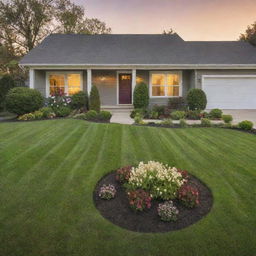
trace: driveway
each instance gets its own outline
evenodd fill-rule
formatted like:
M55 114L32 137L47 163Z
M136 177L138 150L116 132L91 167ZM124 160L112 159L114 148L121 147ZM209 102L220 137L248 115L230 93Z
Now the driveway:
M233 116L233 123L236 124L244 120L248 120L253 122L254 124L254 128L256 128L256 110L223 110L224 115L225 114L229 114Z

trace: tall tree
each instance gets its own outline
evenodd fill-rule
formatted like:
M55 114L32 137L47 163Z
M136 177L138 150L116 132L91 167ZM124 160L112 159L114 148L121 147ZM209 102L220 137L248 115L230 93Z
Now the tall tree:
M168 33L170 35L175 33L175 31L171 28L167 29L169 30L163 30L163 34L167 35Z
M107 27L106 23L99 20L95 18L90 19L85 17L85 12L83 7L81 6L76 5L72 2L69 0L58 0L56 6L57 20L60 24L59 28L59 32L62 33L67 33L67 34L71 33L86 34L110 34L111 32L111 28Z
M256 46L256 22L252 23L254 24L249 25L244 33L240 34L239 40L244 41L250 42L252 45Z
M25 53L34 48L35 45L39 42L47 35L51 32L51 21L53 20L52 9L51 3L52 5L53 0L14 0L8 1L0 0L0 38L5 41L8 48L13 47L12 51L15 51L16 54L21 54Z

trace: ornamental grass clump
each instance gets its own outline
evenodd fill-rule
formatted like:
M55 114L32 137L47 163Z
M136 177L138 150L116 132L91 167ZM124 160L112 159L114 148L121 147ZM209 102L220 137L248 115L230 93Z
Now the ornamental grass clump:
M193 208L199 205L199 192L197 188L191 185L187 184L184 184L179 190L178 194L178 198L183 205L188 208Z
M132 167L133 166L124 166L126 167L119 168L116 173L116 180L120 182L121 183L129 182L127 181L129 180Z
M179 210L178 212L177 206L176 208L173 204L173 201L167 201L163 203L158 205L157 211L162 221L170 222L171 221L176 221L178 218Z
M140 162L138 166L132 168L129 180L127 184L124 184L129 191L139 189L143 189L149 192L152 197L161 199L168 200L176 198L178 189L187 181L183 178L181 173L174 167L172 168L167 165L154 161L150 161L147 163Z
M152 198L148 192L142 189L137 189L139 190L129 191L127 192L129 203L131 208L136 211L142 211L151 207L151 204Z
M109 200L115 197L116 191L115 186L110 184L108 185L104 184L100 189L99 193L99 197L106 200Z

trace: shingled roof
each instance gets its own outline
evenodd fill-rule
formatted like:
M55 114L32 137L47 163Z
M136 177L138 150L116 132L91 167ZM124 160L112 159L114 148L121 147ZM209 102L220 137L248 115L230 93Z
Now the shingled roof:
M52 34L42 41L43 42L28 53L20 62L21 65L53 65L57 64L62 65L127 65L149 65L180 64L215 65L256 64L256 48L248 43L239 41L185 41L176 34L170 35L148 35L144 34L136 35L132 34L90 35L66 34Z

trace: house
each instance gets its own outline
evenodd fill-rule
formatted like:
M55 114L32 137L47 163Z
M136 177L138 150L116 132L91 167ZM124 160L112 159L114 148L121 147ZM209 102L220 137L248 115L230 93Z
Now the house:
M256 48L248 43L239 41L185 41L176 34L170 35L96 35L54 34L49 36L39 45L31 51L20 61L20 65L29 68L30 80L30 87L38 90L47 98L56 87L61 88L69 95L81 90L86 90L90 93L92 85L96 85L99 91L103 107L130 106L133 102L133 91L137 83L144 82L149 86L150 104L166 104L171 97L185 96L190 88L201 88L205 91L208 101L207 108L236 109L256 109Z

